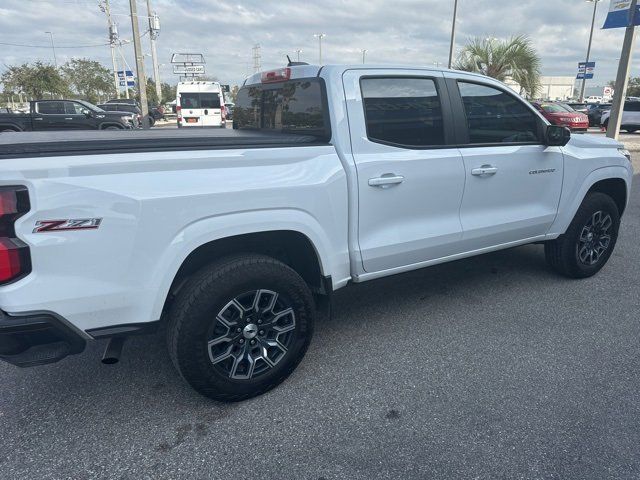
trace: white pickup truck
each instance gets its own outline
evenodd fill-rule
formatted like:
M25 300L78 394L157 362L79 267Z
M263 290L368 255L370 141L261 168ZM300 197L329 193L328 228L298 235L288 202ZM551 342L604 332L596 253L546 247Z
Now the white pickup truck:
M116 362L126 336L166 329L169 353L178 371L198 392L221 401L238 401L265 392L284 380L301 360L311 340L315 318L326 310L332 292L347 285L522 244L543 243L547 262L561 274L575 278L592 276L604 266L614 249L633 174L629 156L621 144L603 137L571 134L566 128L551 125L530 105L496 80L473 74L428 68L373 66L316 66L295 64L248 78L238 93L233 130L0 134L0 358L21 367L52 362L83 350L87 341L109 338L103 362Z

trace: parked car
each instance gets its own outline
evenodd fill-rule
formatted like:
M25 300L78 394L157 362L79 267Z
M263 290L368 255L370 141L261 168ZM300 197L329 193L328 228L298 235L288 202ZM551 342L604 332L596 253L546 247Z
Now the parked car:
M633 174L629 153L615 140L601 136L571 135L568 128L550 124L536 109L503 84L489 77L465 72L386 66L382 68L304 65L251 75L237 94L234 130L201 131L137 130L125 136L110 133L0 135L0 358L21 367L49 363L79 352L96 339L109 339L104 359L109 364L118 360L125 337L163 328L172 362L188 384L204 395L226 402L246 399L274 388L297 367L310 344L316 319L328 314L332 292L348 285L519 245L543 243L548 264L559 273L573 279L593 276L606 264L614 249L621 218L627 207Z
M6 108L2 107L1 109L0 107L0 114L5 113L5 114L9 114L14 113L10 108Z
M226 122L226 115L222 90L219 82L203 81L178 82L176 103L177 123L178 128L187 127L214 127L225 128Z
M585 99L586 103L602 103L603 99L603 97L601 96L589 96Z
M142 113L139 107L135 105L131 104L127 104L117 103L114 102L112 103L99 104L98 107L106 111L111 112L125 112L131 115L132 123L132 128L140 128L142 119Z
M111 99L105 102L106 103L110 103L125 104L134 105L139 107L138 101L132 98L120 98L118 99Z
M561 126L565 126L576 132L582 132L587 131L589 124L587 115L583 113L577 112L567 105L555 102L533 102L533 106L548 120L553 124Z
M601 118L604 111L610 110L612 105L609 103L602 103L600 104L596 104L590 105L589 112L588 111L589 125L590 127L597 126L599 127L601 124Z
M133 119L131 113L119 111L108 112L88 102L80 100L39 100L30 102L30 114L0 114L0 132L14 132L48 130L81 130L94 129L101 130L124 129L132 128Z
M575 111L586 114L588 115L589 107L589 105L585 103L575 102L560 102L562 103Z
M620 129L628 132L629 133L633 133L640 129L640 102L634 101L626 101L624 104ZM611 110L610 108L609 110L603 111L601 117L601 126L606 129L608 126Z

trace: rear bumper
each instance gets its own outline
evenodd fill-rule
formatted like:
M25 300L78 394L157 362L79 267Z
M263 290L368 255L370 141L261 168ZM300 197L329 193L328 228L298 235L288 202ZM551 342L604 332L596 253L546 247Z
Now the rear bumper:
M50 312L34 312L26 315L12 316L0 311L0 360L22 367L27 367L56 362L70 355L80 353L84 350L88 336L70 325L62 317Z

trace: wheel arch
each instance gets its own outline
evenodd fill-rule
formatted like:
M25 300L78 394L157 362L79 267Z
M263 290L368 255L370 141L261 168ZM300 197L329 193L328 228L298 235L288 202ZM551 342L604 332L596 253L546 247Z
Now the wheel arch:
M631 177L630 171L626 168L621 166L609 166L592 171L585 179L573 188L569 188L566 194L566 200L561 199L558 214L547 235L548 238L555 238L562 234L566 231L583 201L590 192L596 191L605 193L611 196L620 209L621 206L620 214L624 212L629 196ZM562 196L565 197L564 191Z
M607 178L594 183L589 189L587 193L598 192L603 193L611 197L617 205L621 217L626 207L628 194L627 193L627 183L621 178Z
M99 130L103 130L110 127L116 127L122 130L126 129L125 128L123 125L116 122L104 122L99 125Z

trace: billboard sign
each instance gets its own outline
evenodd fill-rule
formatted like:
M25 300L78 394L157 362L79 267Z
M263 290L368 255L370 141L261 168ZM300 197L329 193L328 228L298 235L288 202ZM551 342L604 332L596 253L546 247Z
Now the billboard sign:
M173 65L173 74L190 75L196 75L200 74L201 75L205 73L205 65Z
M609 11L602 29L621 28L626 28L630 23L630 12L631 0L611 0ZM638 5L636 11L634 24L637 26L640 25L640 5Z
M135 79L134 75L132 71L128 70L125 71L121 70L122 71L117 71L117 73L119 81L119 86L122 87L128 86L131 87L135 86Z

